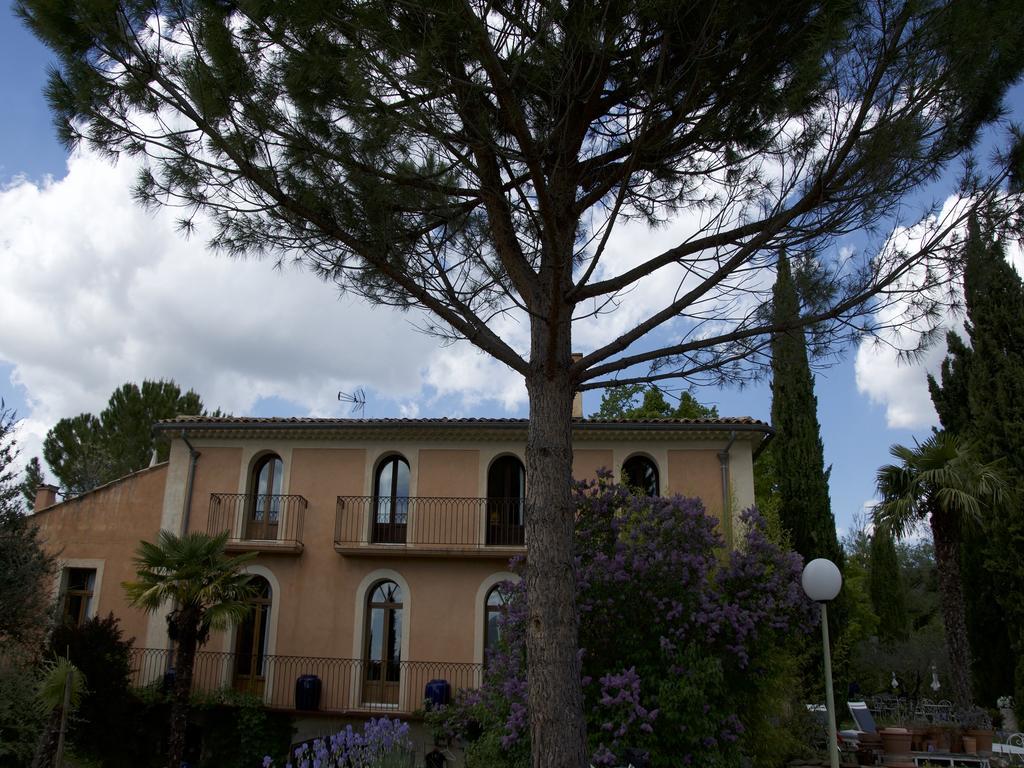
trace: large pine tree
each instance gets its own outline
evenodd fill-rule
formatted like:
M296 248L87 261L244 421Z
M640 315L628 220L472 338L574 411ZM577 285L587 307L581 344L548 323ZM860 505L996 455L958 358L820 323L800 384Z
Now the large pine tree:
M113 392L106 407L98 417L88 413L60 420L48 433L43 444L43 453L65 496L77 495L148 466L155 450L159 461L167 460L169 453L169 438L153 436L152 426L156 421L182 415L196 415L204 412L201 397L191 389L183 393L175 382L168 380L146 381L139 386L131 382L124 384Z
M800 300L788 259L783 254L779 260L773 299L773 321L776 326L793 328L775 336L772 343L772 400L771 419L777 434L770 446L774 469L774 489L777 494L779 520L789 535L792 546L806 561L823 556L842 566L843 556L836 534L835 523L830 504L828 481L829 473L825 466L813 379L808 360L806 339L803 330L797 326L800 313Z
M953 331L947 335L948 356L942 366L939 382L929 376L929 389L943 428L974 440L984 460L1005 460L1008 478L1024 478L1024 357L1024 284L1006 259L1003 245L986 224L972 219L965 245L964 291L970 346ZM983 529L964 538L962 568L966 600L968 631L975 659L974 668L976 690L982 702L991 704L997 696L1007 693L1006 672L1017 664L1015 692L1019 701L1024 695L1024 667L1015 662L1024 650L1024 611L1018 598L1024 591L1024 525L1018 506L1012 503L993 509L985 519Z

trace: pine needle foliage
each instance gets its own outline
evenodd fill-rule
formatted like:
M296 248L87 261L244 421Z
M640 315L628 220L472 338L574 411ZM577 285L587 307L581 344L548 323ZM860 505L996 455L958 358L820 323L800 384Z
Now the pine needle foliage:
M875 234L922 218L903 203L910 194L971 154L980 128L1000 119L1003 95L1024 70L1024 37L1017 0L825 1L681 3L656 0L346 1L327 3L98 0L16 0L15 11L59 57L46 89L62 139L106 154L144 156L135 192L143 204L176 206L182 231L208 230L212 245L230 254L300 261L330 283L380 304L415 310L420 327L446 340L465 339L523 377L530 397L525 525L535 614L528 638L535 763L577 768L586 762L574 598L562 575L572 567L571 404L574 391L662 380L737 382L765 373L770 338L782 331L770 318L771 274L780 251L806 253L817 266L808 303L795 324L808 327L813 350L881 330L878 309L906 300L909 317L933 327L943 315L945 286L954 278L947 237L967 212L926 218L918 248L905 249ZM649 230L682 216L694 226L663 244L613 260L626 224ZM997 202L1010 172L1006 157L990 171L968 161L962 191L976 206ZM621 328L573 361L573 330L588 318L623 309ZM646 284L667 285L654 306L630 313L628 293ZM851 257L836 246L848 233L867 230L866 246Z
M975 680L981 701L993 707L998 697L1013 692L1017 701L1024 701L1024 663L1017 662L1024 647L1024 614L1018 597L1024 593L1024 525L1020 519L1019 504L1024 492L1024 436L1024 331L1019 320L1024 314L1024 282L1006 259L1005 240L987 217L972 218L964 246L964 294L967 340L952 331L947 334L947 355L941 368L939 381L929 376L930 394L944 429L974 441L983 459L1004 461L1013 492L1006 502L990 509L980 529L964 540L962 553L968 628L975 659ZM1006 669L1016 667L1016 681L1011 685L1006 678Z
M828 480L830 471L824 467L824 451L817 414L817 399L814 393L814 381L809 364L806 337L802 329L796 328L775 337L772 343L772 397L771 420L776 433L768 449L773 456L774 486L778 501L778 515L793 547L807 562L818 557L829 559L842 568L844 558L838 539L830 502ZM801 313L800 300L788 257L780 255L774 291L773 318L778 326L790 325Z

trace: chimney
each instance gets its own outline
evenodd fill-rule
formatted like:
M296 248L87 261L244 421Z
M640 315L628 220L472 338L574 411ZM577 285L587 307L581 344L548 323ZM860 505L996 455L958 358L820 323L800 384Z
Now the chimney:
M582 393L578 391L574 395L572 407L572 418L584 418ZM582 353L575 352L571 355L573 363L577 362L583 357Z
M33 507L33 511L37 512L55 504L57 500L57 495L58 487L47 484L42 484L37 489Z

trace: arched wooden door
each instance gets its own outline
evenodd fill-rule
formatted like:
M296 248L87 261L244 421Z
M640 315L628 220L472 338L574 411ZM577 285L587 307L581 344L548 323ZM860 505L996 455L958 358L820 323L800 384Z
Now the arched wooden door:
M400 586L392 581L381 581L372 588L367 599L363 669L363 704L397 705L399 701L399 689L401 673L401 643L403 612L403 596Z
M267 646L272 595L269 582L261 576L253 576L251 582L256 587L256 596L249 601L252 609L238 627L236 635L233 686L237 690L246 692L261 698L265 689L267 658Z
M521 546L524 542L525 467L516 456L502 456L494 461L488 470L487 485L487 521L486 544L493 546Z
M280 517L281 494L283 479L283 462L276 454L267 454L259 459L253 469L251 489L252 497L248 505L245 538L249 540L277 540Z

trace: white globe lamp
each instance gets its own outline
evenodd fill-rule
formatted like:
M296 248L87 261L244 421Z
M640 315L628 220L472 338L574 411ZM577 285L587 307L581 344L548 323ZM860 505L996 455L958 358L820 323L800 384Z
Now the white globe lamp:
M802 581L802 587L809 598L816 602L824 602L833 600L838 594L842 585L842 577L838 568L832 561L824 558L817 558L808 563L803 570Z
M818 558L811 561L805 566L802 576L802 588L809 598L819 604L823 643L825 684L826 692L826 706L828 718L829 753L831 768L839 768L839 762L831 665L829 636L826 604L838 595L842 586L842 576L836 564L826 558Z

